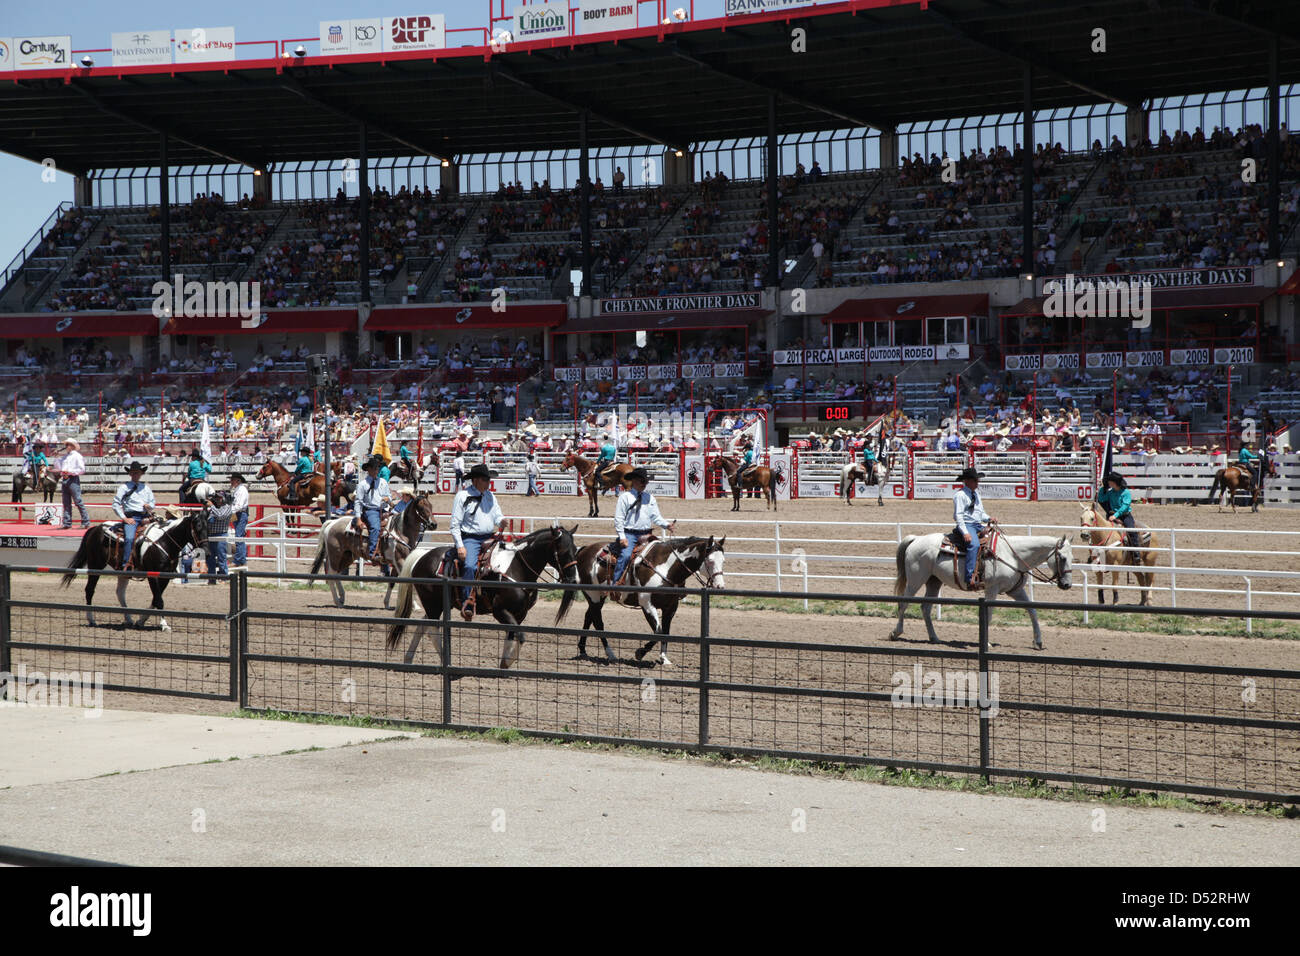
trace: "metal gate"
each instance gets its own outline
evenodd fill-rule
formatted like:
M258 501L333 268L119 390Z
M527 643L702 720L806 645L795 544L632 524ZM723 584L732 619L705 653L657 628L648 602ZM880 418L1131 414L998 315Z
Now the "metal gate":
M633 465L644 467L651 476L651 481L647 489L658 497L681 497L681 452L631 452L628 459Z
M1073 452L1041 452L1035 456L1035 484L1037 500L1072 500L1089 501L1094 497L1095 485L1094 459L1092 453L1085 451Z
M850 459L849 454L842 452L796 450L795 481L795 493L799 498L826 497L838 497L841 471Z
M950 498L958 485L956 477L967 464L966 452L916 450L910 453L909 464L910 481L913 498Z
M1030 500L1032 492L1032 460L1029 452L973 452L975 469L986 476L980 481L979 491L984 498Z

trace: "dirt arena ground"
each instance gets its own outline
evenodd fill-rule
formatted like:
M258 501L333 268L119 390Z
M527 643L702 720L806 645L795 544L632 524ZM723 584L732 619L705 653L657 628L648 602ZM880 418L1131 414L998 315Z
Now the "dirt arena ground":
M1135 615L1099 618L1086 628L1077 612L1059 612L1044 628L1045 651L1030 650L1031 632L1016 612L996 612L991 651L1014 656L995 662L1001 710L989 724L994 765L1005 768L1284 792L1300 792L1300 734L1272 729L1242 730L1206 723L1099 716L1083 712L1043 713L1034 706L1106 708L1294 721L1300 719L1300 641L1241 633L1240 622L1187 617L1132 631ZM590 658L576 655L576 635L537 635L526 642L517 669L504 675L497 667L502 632L487 625L452 627L452 664L472 671L457 680L394 668L402 654L384 648L383 588L372 580L349 590L348 607L335 610L324 587L250 585L248 703L254 707L441 722L470 726L499 726L686 743L697 741L700 727L699 601L685 604L673 624L672 669L635 661L631 653L646 636L646 624L636 609L606 608L617 663L605 664L598 640L589 641ZM718 746L968 764L978 755L979 719L971 706L897 707L888 697L896 688L937 673L941 686L974 671L977 634L969 612L953 609L937 626L944 644L929 645L921 620L909 620L905 641L887 642L889 607L856 601L819 605L806 614L797 602L756 602L719 593L711 597L709 678L726 686L708 696L708 741ZM15 650L14 662L49 669L104 670L108 685L162 687L183 693L221 695L230 687L228 587L173 584L166 592L171 632L86 626L81 613L15 607L12 632L69 647L66 651ZM888 563L819 562L818 573L843 575L813 589L860 595L887 592L889 583L850 577L890 575L898 526L951 520L947 502L890 502L883 506L804 500L780 510L786 569L791 546L825 554L886 559ZM1138 513L1151 525L1180 527L1179 548L1268 550L1262 555L1191 555L1196 567L1231 559L1235 567L1295 571L1292 540L1250 533L1300 529L1300 511L1217 514L1213 508L1147 506ZM771 515L747 500L740 518L760 524L728 525L729 503L664 501L680 532L728 536L728 588L770 588L775 578L746 578L735 572L770 573L774 560L735 553L773 553ZM607 535L610 522L587 519L584 500L507 498L502 503L510 516L563 517L583 534ZM989 502L1004 524L1077 527L1077 504ZM226 701L110 693L108 705L211 713L229 711ZM54 577L22 575L14 578L13 597L20 601L81 603L81 584L61 592ZM1156 673L1144 668L1056 662L1057 658L1178 663L1192 670ZM210 657L159 660L94 652L108 647ZM1295 677L1259 677L1194 669L1218 667L1289 670ZM1235 606L1229 596L1191 595L1180 605ZM551 624L557 604L546 600L535 609L530 624ZM1044 600L1081 599L1079 588L1037 592ZM427 631L415 664L438 663ZM728 639L769 642L759 650L733 648ZM565 626L581 627L584 603L577 602ZM133 583L130 603L141 606L148 590ZM96 604L115 603L109 585L98 592ZM785 589L802 585L801 576L785 576ZM439 513L450 509L450 497L437 497ZM1283 591L1293 582L1275 578L1270 584ZM1199 524L1231 532L1200 533ZM263 619L259 612L294 616Z

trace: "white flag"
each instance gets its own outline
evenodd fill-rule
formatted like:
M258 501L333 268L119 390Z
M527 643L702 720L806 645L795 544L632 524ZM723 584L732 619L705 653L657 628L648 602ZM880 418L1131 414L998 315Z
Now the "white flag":
M208 415L204 414L202 422L202 428L200 444L200 449L203 459L211 461L212 456L211 439Z

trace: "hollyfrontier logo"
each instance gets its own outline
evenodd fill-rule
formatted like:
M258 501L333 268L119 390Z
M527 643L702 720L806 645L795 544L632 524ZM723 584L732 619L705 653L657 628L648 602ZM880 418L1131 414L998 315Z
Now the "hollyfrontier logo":
M1048 317L1087 317L1132 319L1132 328L1145 329L1150 327L1153 286L1150 280L1134 276L1098 277L1094 280L1079 280L1071 273L1067 273L1064 280L1052 280L1044 284L1043 314Z
M161 280L153 284L151 291L155 298L152 305L152 313L159 319L178 317L241 317L241 328L250 329L259 327L265 321L260 306L260 282L185 281L183 274L177 273L171 282Z

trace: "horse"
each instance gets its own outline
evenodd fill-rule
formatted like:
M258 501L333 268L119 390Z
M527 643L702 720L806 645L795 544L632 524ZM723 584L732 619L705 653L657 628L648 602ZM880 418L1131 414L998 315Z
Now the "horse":
M30 488L42 494L44 503L52 503L59 484L59 476L50 469L45 469L39 481L33 480L24 472L13 475L11 493L11 503L23 503L23 496L26 490Z
M1235 498L1238 492L1245 491L1250 493L1251 499L1252 513L1259 511L1260 489L1254 470L1245 466L1230 465L1216 472L1206 504L1215 503L1217 493L1218 511L1222 511L1223 496L1227 494L1233 513L1236 513Z
M734 501L731 511L735 512L742 510L740 505L742 490L758 490L763 492L768 510L776 510L776 503L772 469L766 466L757 466L750 469L741 481L736 481L740 467L739 462L731 457L721 456L713 460L710 466L710 470L724 473L732 489Z
M170 580L165 574L176 569L181 550L189 543L201 551L207 546L209 509L205 504L200 510L178 517L166 511L160 523L137 530L133 553L134 571L147 577L153 597L150 607L160 613L160 628L164 631L172 630L162 613L164 606L162 595ZM87 623L92 627L97 626L91 606L100 571L111 564L116 571L122 568L122 544L110 536L122 532L122 522L105 522L86 530L76 553L68 565L69 571L61 580L61 587L68 587L76 577L75 570L85 567L89 571L85 590ZM120 606L126 607L125 590L133 575L117 576L117 596ZM149 615L142 611L136 626L143 627ZM132 626L131 616L124 613L124 626Z
M863 463L851 461L842 467L839 482L839 495L846 505L852 505L852 491L857 480L867 481L871 476ZM883 490L888 479L890 470L886 464L877 460L874 464L874 476L878 494L878 505L883 507Z
M1089 564L1100 564L1110 568L1113 604L1119 604L1117 584L1122 564L1139 567L1154 567L1156 562L1156 550L1132 552L1124 546L1127 529L1123 525L1113 522L1091 503L1080 503L1082 510L1080 539L1090 546ZM1154 572L1133 570L1129 573L1136 575L1141 591L1140 605L1147 605L1150 601L1150 589L1154 580ZM1104 570L1097 570L1099 603L1104 604ZM1155 536L1146 530L1145 548L1153 548L1157 545Z
M420 494L401 513L390 516L380 535L378 548L389 570L388 578L395 578L399 568L427 530L438 528L433 506L427 494ZM352 563L363 560L369 555L368 537L353 529L353 516L342 516L324 521L319 532L317 550L311 569L311 574L345 575ZM345 604L343 581L330 580L328 584L335 605L342 608ZM390 579L384 598L384 609L390 609L390 598L395 586ZM309 581L308 588L312 587L315 581Z
M578 584L576 571L577 559L573 538L577 528L565 529L556 522L549 527L532 533L512 544L498 543L497 548L506 548L510 563L504 573L493 571L491 552L485 549L480 558L480 576L483 580L522 583L536 583L546 565L554 568L561 582ZM430 579L428 584L405 581L399 586L394 622L388 628L386 647L391 652L398 647L417 594L425 612L425 621L415 624L415 633L404 656L406 664L413 661L426 621L437 621L443 614L443 572L455 559L454 548L419 548L410 553L401 567L400 577ZM517 659L524 639L517 629L537 600L539 589L506 586L484 588L479 600L507 630L498 665L505 670ZM577 592L565 590L554 621L557 625L565 618ZM460 580L452 578L453 602L459 607ZM439 653L443 654L442 642L438 640ZM443 667L451 663L442 656Z
M411 482L416 491L419 487L419 482L425 470L413 459L407 459L397 458L389 465L391 477Z
M682 588L693 575L705 589L724 589L725 536L716 540L711 536L653 540L634 560L625 579L629 584L642 585L646 589L638 592L608 592L600 587L582 590L588 605L578 646L579 656L587 658L585 630L593 626L598 631L608 662L618 662L604 635L603 607L609 597L627 606L639 607L656 638L649 641L634 653L639 662L658 640L661 645L659 662L666 667L673 666L666 653L669 630L680 600L680 596L655 593L658 588ZM608 577L612 570L603 567L599 556L605 544L593 544L578 552L578 576L584 585L610 585ZM600 580L603 569L607 579Z
M562 470L566 471L570 468L575 468L589 496L589 517L599 517L598 498L600 491L609 490L617 484L625 491L628 487L625 476L635 467L626 463L616 463L596 482L597 463L569 451L562 464Z
M289 485L293 473L276 461L268 460L260 469L256 476L257 480L270 476L277 483L276 496L282 506L304 506L310 504L317 495L326 495L326 479L323 474L314 472L305 480L299 483L297 495L291 495ZM335 499L331 504L338 504L336 481Z
M998 594L1006 593L1019 602L1029 602L1025 587L1026 578L1031 576L1046 583L1054 583L1063 590L1071 588L1071 559L1067 536L1010 536L997 532L994 552L985 576L986 594L989 600L995 600ZM962 555L953 561L951 552L940 551L947 533L935 533L921 536L909 535L897 546L896 559L897 572L894 593L909 599L925 584L928 598L936 597L943 585L964 591L964 578L960 585L955 576L962 573ZM897 624L888 637L892 640L902 635L908 599L899 604ZM1043 649L1041 634L1035 610L1029 606L1028 612L1033 628L1035 649ZM939 642L931 618L931 606L923 603L922 612L931 642ZM1054 568L1049 576L1035 569L1051 560Z
M178 500L180 504L205 504L215 491L212 485L205 481L200 480L192 483L183 491L178 488Z

